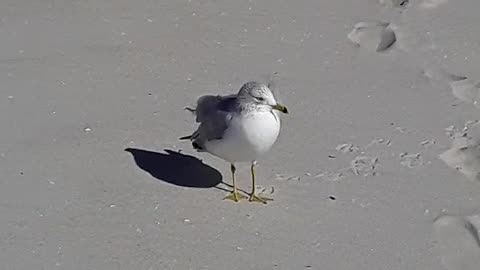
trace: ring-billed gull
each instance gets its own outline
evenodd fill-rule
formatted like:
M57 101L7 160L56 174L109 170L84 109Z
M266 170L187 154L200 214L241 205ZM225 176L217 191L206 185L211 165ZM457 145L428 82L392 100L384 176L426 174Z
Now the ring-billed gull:
M236 95L218 96L207 95L199 98L195 109L186 108L196 114L196 122L200 123L199 128L191 135L179 139L190 139L194 148L201 152L207 152L223 159L231 164L231 169L233 185L233 191L225 199L236 201L246 197L238 192L235 179L235 163L244 162L251 162L252 189L249 197L249 201L265 203L271 199L259 196L255 192L255 166L259 158L270 150L279 135L281 125L280 121L279 112L288 113L287 108L277 102L272 92L266 84L252 81L244 84Z

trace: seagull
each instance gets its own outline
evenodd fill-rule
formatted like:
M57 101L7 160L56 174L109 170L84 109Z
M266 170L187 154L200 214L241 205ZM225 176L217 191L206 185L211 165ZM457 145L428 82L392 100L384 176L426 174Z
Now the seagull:
M287 108L276 101L275 97L267 84L252 81L244 84L236 94L224 96L205 95L198 98L196 109L186 108L195 114L198 127L191 135L180 138L180 140L190 140L194 149L200 152L207 152L230 163L233 186L233 190L225 199L237 202L241 199L246 199L247 197L238 192L235 177L236 168L234 164L249 162L250 166L252 185L251 193L249 193L249 201L253 202L266 203L272 199L255 194L255 168L258 159L268 152L274 144L279 134L281 125L280 112L288 114Z

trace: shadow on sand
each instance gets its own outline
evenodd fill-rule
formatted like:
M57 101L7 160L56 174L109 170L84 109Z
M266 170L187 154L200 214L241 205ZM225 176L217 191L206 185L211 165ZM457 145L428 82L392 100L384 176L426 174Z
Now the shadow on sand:
M165 153L159 153L141 149L127 148L126 151L132 154L137 165L142 169L161 181L180 186L199 188L210 188L222 183L222 176L220 172L213 168L205 164L197 158L192 156L182 154L171 150L165 149Z

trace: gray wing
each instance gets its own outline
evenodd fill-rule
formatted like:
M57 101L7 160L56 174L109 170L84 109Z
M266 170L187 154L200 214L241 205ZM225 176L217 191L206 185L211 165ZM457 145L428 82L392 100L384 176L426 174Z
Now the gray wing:
M223 136L229 124L233 114L237 112L239 108L237 104L236 95L224 96L217 96L207 95L199 98L197 102L197 106L195 110L196 118L196 122L200 123L198 129L192 134L190 138L194 147L200 150L204 149L204 142L212 140L221 139Z

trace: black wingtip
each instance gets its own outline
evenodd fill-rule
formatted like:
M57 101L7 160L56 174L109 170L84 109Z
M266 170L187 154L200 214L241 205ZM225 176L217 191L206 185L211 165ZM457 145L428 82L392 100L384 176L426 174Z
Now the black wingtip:
M198 150L202 151L200 150L204 150L198 143L194 141L193 143L192 141L192 145L194 149Z
M189 140L193 137L190 135L182 137L180 137L179 140Z

